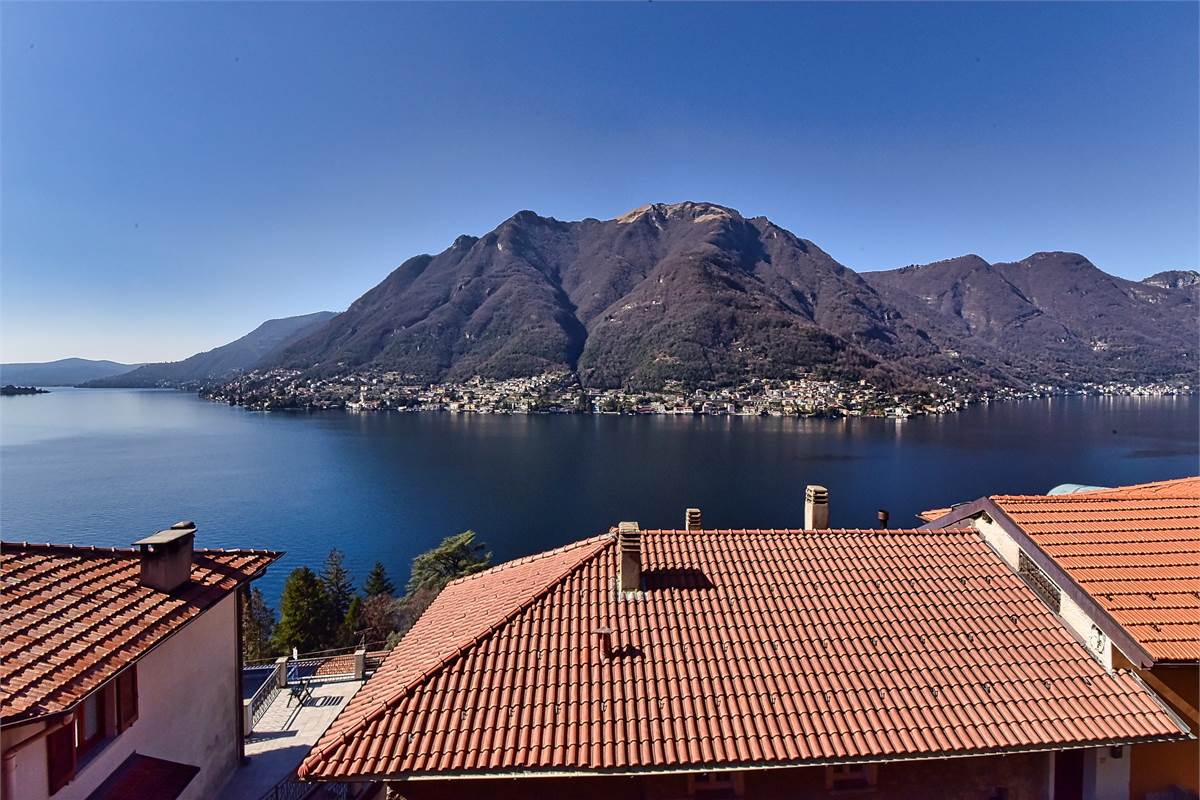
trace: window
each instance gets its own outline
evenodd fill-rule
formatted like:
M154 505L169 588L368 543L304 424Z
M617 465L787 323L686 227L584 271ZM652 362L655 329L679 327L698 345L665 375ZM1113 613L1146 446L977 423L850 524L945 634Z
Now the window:
M87 756L104 739L106 734L107 703L108 685L84 699L76 713L77 731L77 759Z
M840 764L826 767L826 788L832 792L852 792L870 789L876 786L877 772L876 765L870 764Z
M46 737L48 784L49 793L53 794L73 780L79 768L114 737L130 727L138 718L138 692L136 666L130 668L80 702L69 722Z
M1019 552L1018 574L1043 601L1055 613L1060 613L1061 595L1060 589L1040 567L1023 551L1023 550Z

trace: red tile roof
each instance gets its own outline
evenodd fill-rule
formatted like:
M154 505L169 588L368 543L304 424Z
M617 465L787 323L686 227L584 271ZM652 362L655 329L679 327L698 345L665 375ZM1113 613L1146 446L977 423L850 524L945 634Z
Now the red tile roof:
M195 617L259 574L282 554L266 551L196 550L190 584L168 595L139 585L140 555L134 550L0 542L0 615L0 719L5 724L65 711Z
M1183 479L1071 494L1044 496L1003 495L991 497L993 503L1119 623L1156 661L1200 661L1200 476Z
M709 530L643 532L643 592L618 595L616 536L606 534L450 583L322 737L300 767L302 776L320 779L655 770L772 765L1002 751L1180 736L1181 728L1129 672L1107 673L973 531L881 531ZM599 630L612 629L613 653L605 654Z

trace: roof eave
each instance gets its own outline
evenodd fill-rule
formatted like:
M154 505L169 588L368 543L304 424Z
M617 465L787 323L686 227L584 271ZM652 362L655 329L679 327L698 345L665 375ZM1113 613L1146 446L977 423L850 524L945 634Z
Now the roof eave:
M1173 722L1181 727L1179 733L1137 737L1117 737L1062 743L1045 743L1003 748L991 748L945 752L937 751L906 755L887 755L833 759L819 759L767 762L749 762L683 765L678 767L650 766L642 768L513 770L509 771L461 771L398 773L357 773L352 775L328 777L308 775L301 779L312 782L343 782L376 781L410 782L444 780L526 779L596 777L629 777L716 772L749 771L812 767L846 764L873 764L1044 752L1152 743L1185 741L1196 739L1176 715L1168 711Z

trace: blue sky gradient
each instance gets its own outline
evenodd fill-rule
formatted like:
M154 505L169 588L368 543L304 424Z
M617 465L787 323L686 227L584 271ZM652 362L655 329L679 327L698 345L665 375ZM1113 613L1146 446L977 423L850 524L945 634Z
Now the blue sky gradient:
M0 69L0 361L78 356L133 361L180 358L236 338L268 318L344 307L412 254L441 251L460 233L481 234L524 207L562 219L610 217L651 201L708 200L769 217L858 270L886 268L975 252L992 261L1016 260L1038 250L1078 250L1106 271L1136 279L1165 268L1195 268L1199 259L1198 4L663 4L4 4Z

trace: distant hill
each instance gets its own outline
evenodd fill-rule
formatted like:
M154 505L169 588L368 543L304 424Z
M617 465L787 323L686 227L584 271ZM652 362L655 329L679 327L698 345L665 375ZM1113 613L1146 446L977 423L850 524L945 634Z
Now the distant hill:
M1200 285L1200 273L1195 270L1167 270L1143 279L1142 283L1169 289L1181 289Z
M0 383L22 386L73 386L92 380L106 378L129 372L140 365L134 364L126 364L105 360L94 360L79 358L66 358L50 362L14 363L0 364Z
M443 253L411 257L341 314L259 364L333 376L362 369L399 371L421 381L463 381L472 377L505 378L572 369L588 387L654 387L675 379L690 385L728 384L753 376L778 377L810 374L909 385L950 373L969 376L979 386L993 381L1017 386L1030 381L1144 380L1195 374L1196 299L1189 293L1111 277L1075 253L1038 253L1018 263L993 265L976 256L886 272L857 274L814 245L762 217L745 218L736 210L704 202L647 205L615 219L566 222L522 210L483 237L461 236Z
M991 365L1028 381L1063 377L1071 381L1143 380L1195 374L1197 369L1198 307L1194 293L1176 291L1148 282L1133 282L1105 274L1080 254L1044 251L1014 263L991 264L975 255L863 275L887 302L904 311L912 323L930 332L934 341L985 357Z
M177 362L146 364L124 374L89 381L85 384L90 387L118 388L174 387L220 380L254 367L278 354L280 350L313 331L334 317L336 313L323 311L300 316L270 320L235 341Z

